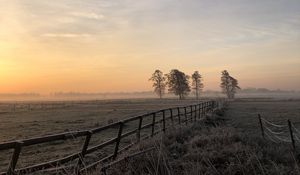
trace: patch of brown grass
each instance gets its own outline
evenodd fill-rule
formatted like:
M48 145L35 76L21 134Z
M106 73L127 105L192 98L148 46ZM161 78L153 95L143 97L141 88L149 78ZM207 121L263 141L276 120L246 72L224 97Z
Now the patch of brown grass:
M167 175L171 174L188 175L220 174L224 175L239 174L300 174L299 167L299 163L297 159L297 153L292 152L288 144L274 144L257 137L249 137L242 133L237 132L234 128L228 126L220 116L214 115L214 116L199 122L190 127L180 129L160 137L160 139L154 139L145 143L140 144L138 148L130 151L135 152L139 149L145 149L155 145L156 150L127 160L115 165L107 170L107 174L137 175L144 174Z

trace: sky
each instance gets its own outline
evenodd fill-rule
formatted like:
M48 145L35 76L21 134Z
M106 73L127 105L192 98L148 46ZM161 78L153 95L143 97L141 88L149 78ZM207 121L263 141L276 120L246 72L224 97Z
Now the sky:
M47 93L63 91L84 92L116 92L147 91L152 89L151 82L147 81L156 68L166 73L175 68L181 70L190 75L195 71L199 71L203 77L205 89L219 90L220 76L221 71L225 69L238 80L242 88L253 87L263 87L272 89L295 90L300 90L300 0L164 0L50 0L0 0L0 93L19 93L28 92Z

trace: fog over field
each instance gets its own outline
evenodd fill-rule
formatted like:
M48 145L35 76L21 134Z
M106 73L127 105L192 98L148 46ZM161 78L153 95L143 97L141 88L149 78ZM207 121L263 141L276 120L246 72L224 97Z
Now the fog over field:
M300 0L98 0L0 0L0 175L30 174L93 175L126 174L147 175L238 175L279 174L300 175Z
M14 94L10 93L6 94L0 93L0 101L14 103L12 102L33 101L61 101L84 100L94 100L117 99L140 99L151 98L149 99L157 98L157 96L154 92L150 91L145 91L143 92L133 92L99 93L91 93L69 92L59 92L48 94L30 93ZM252 88L248 88L237 91L237 98L283 98L287 99L289 98L293 99L294 98L300 98L300 91L293 91L275 90L271 90L264 88L258 88L260 89ZM201 93L201 96L207 98L207 97L216 98L225 97L222 92L218 91L207 90ZM176 98L175 94L168 93L170 94L165 94L165 98ZM187 98L194 98L195 94L193 91Z

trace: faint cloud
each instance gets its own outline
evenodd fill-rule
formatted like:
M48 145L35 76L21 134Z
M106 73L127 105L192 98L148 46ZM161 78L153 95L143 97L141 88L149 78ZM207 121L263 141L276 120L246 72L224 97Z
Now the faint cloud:
M71 15L77 17L92 19L96 20L100 20L105 18L105 17L104 15L90 12L72 12Z
M77 21L73 18L69 17L61 17L57 19L58 24L59 23L62 23L67 24L76 22Z
M46 33L41 35L44 37L53 38L72 38L85 37L89 37L92 35L88 34L83 34L67 33Z

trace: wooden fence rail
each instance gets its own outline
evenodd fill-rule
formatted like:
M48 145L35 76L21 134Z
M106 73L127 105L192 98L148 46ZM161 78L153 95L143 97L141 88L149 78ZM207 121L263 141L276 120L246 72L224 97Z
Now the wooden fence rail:
M177 125L188 124L188 122L193 122L200 118L220 105L220 101L206 101L196 104L187 106L165 109L130 118L104 126L87 130L66 132L59 134L45 136L3 143L0 144L0 151L5 150L14 149L13 154L11 158L9 166L6 172L0 173L0 175L25 174L41 170L45 170L50 168L57 167L69 162L78 160L75 166L77 174L86 170L94 167L100 163L111 159L115 160L119 153L127 149L141 140L151 137L160 132L165 132L170 127ZM19 157L23 147L45 143L62 140L73 139L71 138L86 137L81 150L81 151L62 158L18 169L16 167ZM89 165L82 167L85 156L112 144L115 144L113 153L102 159ZM95 146L89 147L90 141L94 134L99 133L105 130L118 127L118 131L116 137ZM128 145L124 148L120 148L120 143L123 138L136 134L136 142ZM124 124L137 120L138 126L130 131L124 132ZM141 131L147 128L151 128L151 134L141 138ZM151 123L144 123L146 118L151 118ZM162 125L162 128L157 129L158 125ZM157 118L161 113L162 119Z

